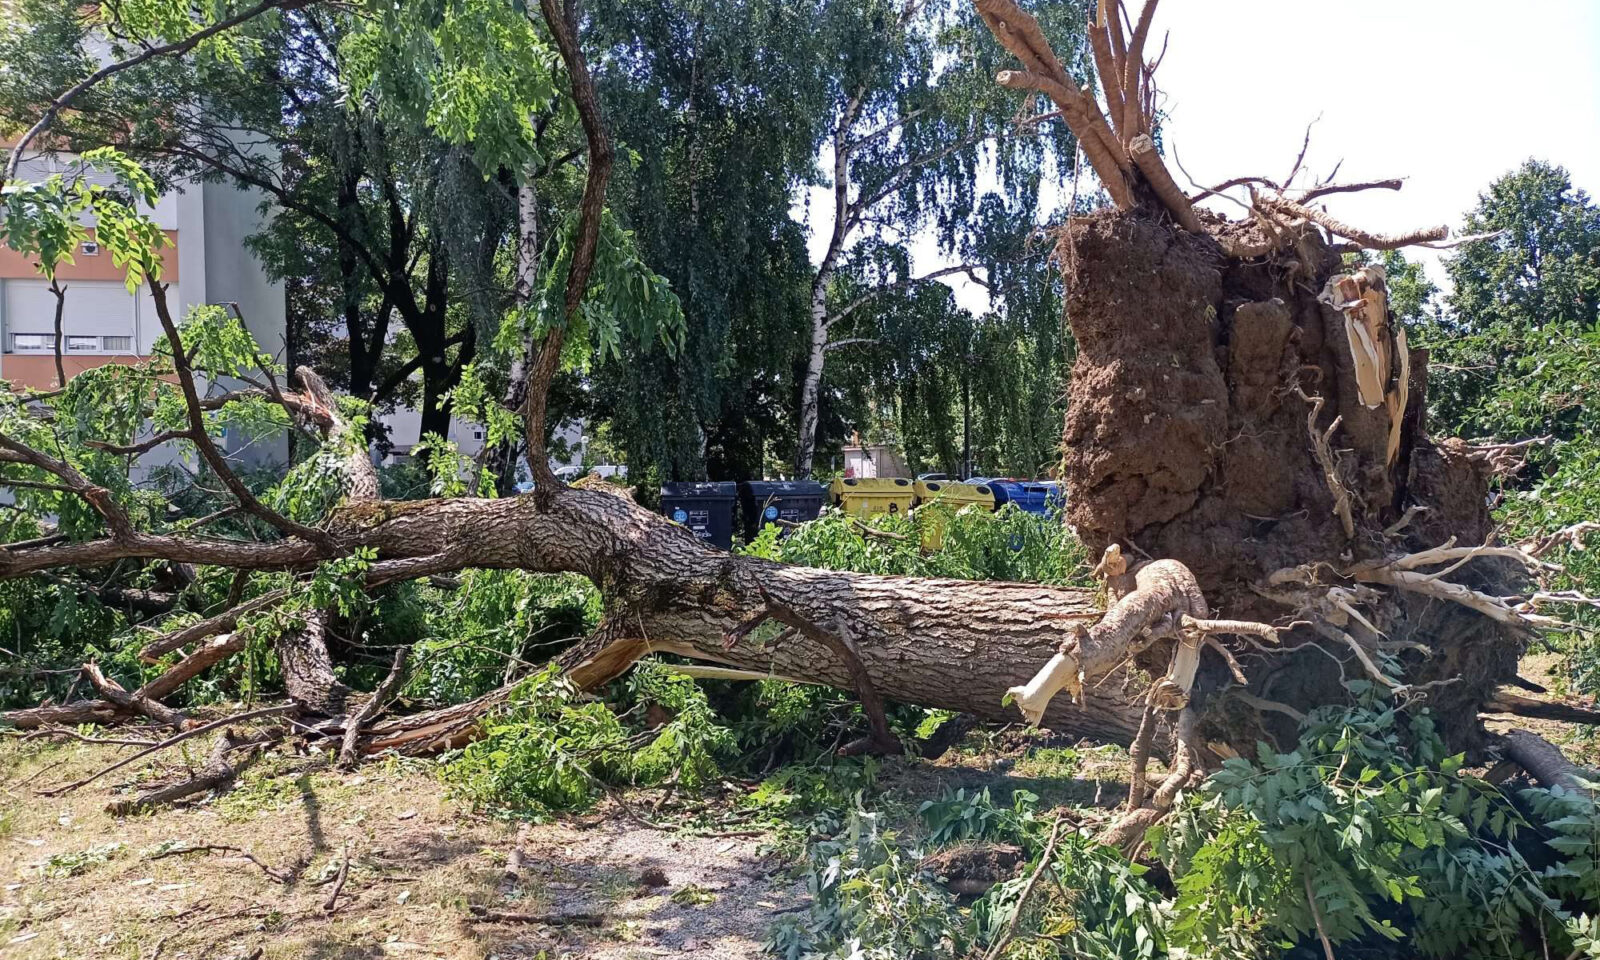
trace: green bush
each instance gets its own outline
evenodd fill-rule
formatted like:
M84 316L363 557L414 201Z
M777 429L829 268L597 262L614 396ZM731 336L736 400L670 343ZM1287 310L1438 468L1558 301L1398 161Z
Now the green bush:
M1600 816L1594 794L1529 788L1513 798L1463 770L1461 756L1445 756L1426 711L1409 716L1375 699L1352 709L1325 708L1312 716L1296 749L1282 753L1263 746L1256 761L1232 758L1149 835L1167 877L1159 887L1143 867L1093 840L1098 826L1065 824L1049 867L1025 905L1021 895L1043 852L1047 821L1032 810L1032 795L1020 791L1008 809L995 805L987 791L951 793L921 806L922 835L906 837L885 826L885 816L854 809L836 835L810 845L805 869L815 902L808 915L788 917L773 931L770 946L780 957L957 957L991 949L1023 909L1007 958L1272 957L1313 949L1324 934L1341 955L1403 954L1436 957L1600 957ZM976 842L1021 844L1033 860L1016 878L999 883L965 910L920 864L937 848Z
M905 514L875 516L862 522L834 509L825 509L818 518L785 534L770 524L740 552L794 564L863 573L1045 583L1054 585L1087 584L1089 567L1084 549L1064 523L1028 514L1009 504L994 512L975 508L953 511L941 504L931 504ZM941 511L947 529L940 550L924 552L921 545L923 527L937 521L932 511ZM886 535L874 537L860 530L862 523Z
M459 795L488 810L537 818L559 810L580 810L590 807L606 783L623 783L629 760L627 738L616 716L600 702L579 703L574 687L552 665L518 684L502 707L487 721L484 734L444 765L444 778Z

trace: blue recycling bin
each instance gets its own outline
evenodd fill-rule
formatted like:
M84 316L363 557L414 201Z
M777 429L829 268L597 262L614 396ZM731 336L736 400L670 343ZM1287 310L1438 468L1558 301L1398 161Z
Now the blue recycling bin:
M747 540L753 540L765 525L781 520L787 523L803 523L816 519L828 490L821 482L801 480L784 480L779 481L747 481L739 484L739 503L743 529Z
M1064 497L1059 483L1047 481L996 479L970 481L986 483L995 493L997 508L1007 503L1013 503L1022 511L1036 516L1047 517L1064 506Z
M733 482L674 482L661 485L661 512L675 522L686 527L699 538L724 549L731 549L733 532L734 511L737 495L737 484Z

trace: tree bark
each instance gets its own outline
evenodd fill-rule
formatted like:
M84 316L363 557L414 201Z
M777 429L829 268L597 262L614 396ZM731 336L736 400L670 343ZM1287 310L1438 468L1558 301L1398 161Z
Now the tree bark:
M826 357L829 333L827 322L826 293L827 277L819 273L812 290L811 317L811 336L806 369L802 383L799 414L800 424L796 458L796 477L809 478L813 472L816 440L820 414L820 388Z
M332 660L326 645L327 612L318 610L307 613L302 628L286 630L276 639L275 644L285 689L290 697L303 712L331 717L343 713L345 700L351 691L334 674Z
M1012 719L1015 712L1003 704L1007 688L1023 683L1068 635L1071 626L1097 620L1100 610L1090 591L1034 585L877 576L783 565L706 548L695 536L619 496L599 490L564 489L541 511L532 498L434 501L352 507L344 521L362 527L361 539L388 558L439 556L464 566L579 572L594 581L605 596L607 613L597 634L565 654L559 662L581 689L594 689L624 672L636 659L650 653L668 653L852 689L850 669L824 645L802 634L764 640L754 633L727 649L724 640L751 617L775 605L853 645L875 689L886 698L965 712L993 719ZM1110 742L1131 743L1141 714L1121 696L1121 677L1117 673L1087 690L1083 707L1056 702L1044 724L1063 733ZM366 749L439 745L467 738L483 710L505 694L501 690L480 702L375 725Z

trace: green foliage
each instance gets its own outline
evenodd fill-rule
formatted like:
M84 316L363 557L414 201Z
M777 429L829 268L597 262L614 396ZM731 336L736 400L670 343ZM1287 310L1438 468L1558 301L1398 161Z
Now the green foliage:
M126 849L126 844L119 842L112 842L78 851L53 854L40 866L43 874L46 878L60 879L75 876L122 856Z
M890 960L908 957L953 959L964 955L967 941L953 922L954 900L919 863L920 858L903 847L896 832L884 825L882 814L851 809L843 831L835 838L812 845L808 853L807 886L813 902L808 917L792 916L780 922L769 937L769 948L778 956L793 960L803 957Z
M471 147L477 167L484 171L543 162L535 119L552 111L558 101L555 52L527 8L498 0L429 0L400 7L384 7L378 20L366 28L350 31L341 47L347 82L377 104L380 115L389 121L413 125L419 116L430 131L448 143Z
M994 805L988 787L969 793L965 787L952 792L947 787L941 799L924 801L918 810L930 843L941 844L962 841L992 839L1017 832L1021 821L1039 798L1026 790L1013 793L1013 808L1009 811Z
M1148 868L1128 861L1117 851L1079 833L1065 832L1060 839L1050 867L1061 883L1042 882L1027 910L1019 937L1004 955L1010 958L1094 958L1098 960L1159 957L1167 945L1165 930L1169 919L1167 902L1145 877ZM971 922L976 933L984 942L994 943L1022 906L1019 902L1026 875L998 885L974 905ZM1070 900L1062 891L1071 891Z
M7 183L0 197L0 242L36 262L44 278L54 282L59 265L73 262L73 254L89 233L83 218L92 216L96 225L96 238L110 255L114 265L126 271L126 286L131 294L148 278L160 279L159 249L169 241L152 219L138 212L136 204L153 205L157 195L154 181L141 167L112 147L103 147L84 152L79 168L69 177L58 173L41 182ZM112 185L96 184L84 175L94 170L112 175Z
M382 630L416 638L406 696L441 705L465 701L498 687L510 668L537 661L592 629L599 617L599 595L588 581L575 575L542 575L513 571L467 570L460 575L460 587L445 590L419 583L381 605Z
M1327 707L1313 715L1296 750L1282 754L1262 745L1257 763L1231 758L1188 803L1154 831L1155 845L1177 888L1168 935L1171 944L1203 956L1271 956L1322 930L1335 945L1355 940L1406 940L1426 956L1517 956L1529 927L1558 942L1563 935L1562 887L1542 878L1583 874L1568 865L1539 873L1517 843L1529 826L1517 809L1493 787L1462 772L1460 756L1445 757L1426 712L1406 719L1385 704L1342 710ZM1582 834L1595 828L1574 814L1545 827ZM1541 818L1567 811L1565 798L1531 806ZM1557 837L1556 847L1588 850L1583 841L1569 843Z
M1545 844L1562 856L1560 861L1545 868L1542 873L1547 891L1582 904L1600 904L1600 801L1600 784L1579 779L1580 790L1558 787L1523 790L1522 798L1546 834Z
M1146 869L1073 829L1062 831L1047 869L1056 877L1041 880L1027 906L1019 902L1028 879L1038 868L1045 846L1045 824L1031 811L1035 796L1019 790L1009 811L995 806L985 792L963 794L923 807L923 819L932 832L913 843L888 826L886 815L852 808L836 836L811 845L804 873L814 901L809 914L784 919L771 933L768 948L781 957L958 958L991 948L1011 925L1019 908L1027 910L1006 957L1099 958L1105 960L1162 955L1169 906L1145 878ZM977 840L1018 844L1032 851L1032 861L1016 878L1000 882L965 910L928 869L924 855L941 844L962 844Z
M721 777L718 759L731 755L734 744L732 732L717 723L706 697L691 679L642 662L629 683L638 705L655 704L669 711L672 718L658 727L628 734L615 712L599 701L580 702L573 687L552 664L519 684L488 726L484 737L470 745L446 766L445 780L478 805L522 816L541 816L553 811L587 808L606 784L672 784L686 790L699 789Z
M566 224L551 269L547 271L541 296L522 325L507 327L501 338L507 348L528 336L541 339L557 327L566 329L569 362L587 364L590 349L598 362L620 357L623 338L645 347L657 342L673 357L684 341L684 320L680 302L665 280L649 269L639 258L630 233L622 229L610 214L603 214L590 283L576 316L566 317L565 295L566 281L577 236L578 218L575 213Z
M673 782L683 789L694 790L713 782L721 775L717 758L731 756L735 743L733 732L718 723L705 694L692 678L666 671L655 663L641 662L633 672L629 681L638 702L659 705L671 713L673 717L657 730L655 738L631 757L635 780L646 783Z
M864 535L854 520L837 510L825 509L818 519L785 534L769 524L755 540L740 548L743 552L788 563L867 573L1044 583L1055 585L1086 584L1088 580L1084 549L1064 523L1027 514L1010 504L994 512L974 508L953 512L947 505L936 503L917 508L908 515L872 516L866 523L890 536ZM921 546L923 529L932 522L945 524L941 549L925 553Z
M604 781L620 781L629 761L626 739L616 716L600 702L579 703L575 689L552 665L522 681L488 722L482 737L469 745L443 768L446 781L461 795L482 807L528 817L541 817L557 810L582 810L593 804Z

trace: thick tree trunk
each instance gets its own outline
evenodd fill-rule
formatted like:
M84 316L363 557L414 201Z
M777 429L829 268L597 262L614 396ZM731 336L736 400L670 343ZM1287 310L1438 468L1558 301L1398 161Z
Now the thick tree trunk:
M770 610L778 626L801 622L853 646L875 689L884 697L999 719L1013 719L1015 710L1003 704L1007 688L1023 683L1068 635L1071 626L1097 620L1101 609L1089 591L1032 585L874 576L789 566L710 549L686 531L618 496L598 490L564 489L541 511L531 496L502 500L453 500L354 506L343 514L351 535L379 549L381 558L435 558L444 564L584 573L605 595L607 612L598 634L562 657L562 664L582 688L593 689L625 671L635 659L652 652L675 654L852 689L848 665L804 631L784 631L775 638L748 631L750 619ZM1137 729L1139 712L1121 698L1121 677L1115 674L1089 690L1082 708L1062 700L1053 706L1045 722L1058 732L1128 744ZM486 703L377 724L368 741L368 750L466 735ZM737 633L742 638L728 649L724 639Z
M307 613L302 629L285 631L276 639L275 646L286 692L302 712L329 717L342 714L350 689L336 678L325 639L327 615L323 610Z

